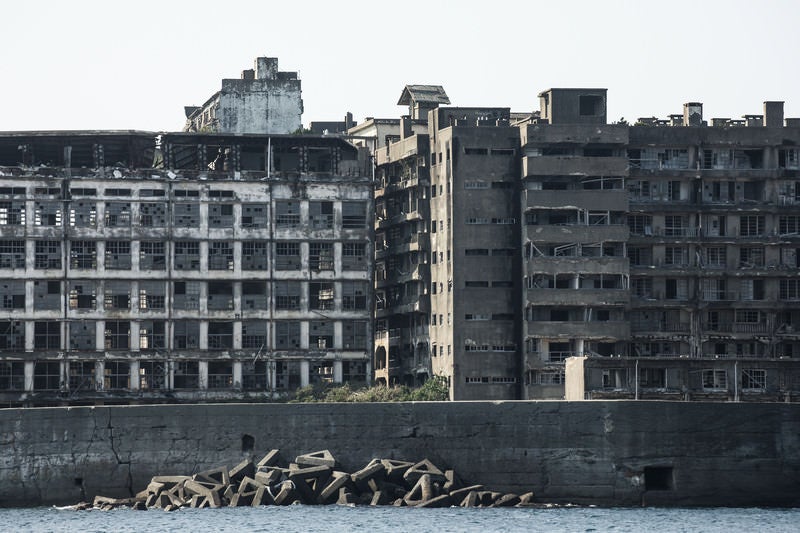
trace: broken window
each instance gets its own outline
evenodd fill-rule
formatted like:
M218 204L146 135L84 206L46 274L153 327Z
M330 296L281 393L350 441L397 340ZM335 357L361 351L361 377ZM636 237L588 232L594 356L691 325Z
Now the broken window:
M268 208L266 204L252 203L242 203L241 227L245 228L255 229L268 227Z
M196 203L175 203L173 206L173 226L180 228L198 228L200 223L199 204L195 202Z
M166 306L166 284L162 281L139 281L139 309L143 311L151 310L160 311L164 310Z
M104 390L121 390L130 389L130 364L126 361L122 361L106 360L104 367Z
M59 390L61 386L61 364L57 361L36 361L34 365L34 390L40 391L49 390Z
M173 383L174 389L195 389L199 388L199 362L195 361L175 361L174 366Z
M96 329L94 321L73 321L69 323L69 349L75 351L94 351L96 348Z
M299 350L301 347L301 324L297 321L275 321L275 345L277 350Z
M666 215L665 218L664 236L689 236L688 231L688 220L686 216L682 215Z
M268 262L267 241L242 241L242 247L241 270L267 270L268 266Z
M767 383L767 373L765 369L743 369L741 375L742 389L747 390L765 390Z
M309 221L311 229L332 229L334 221L333 206L333 202L329 201L311 201L309 204Z
M314 271L334 270L333 243L327 242L311 242L309 245L309 268Z
M795 301L800 300L800 279L794 278L792 279L781 279L780 282L779 296L781 300L790 301Z
M173 308L183 310L195 310L199 309L199 303L201 292L203 282L187 281L176 281L173 285Z
M739 217L740 221L739 236L761 236L764 234L765 224L765 215L742 215Z
M233 209L233 204L210 204L208 208L208 222L209 228L232 228L234 220Z
M342 282L342 310L348 311L351 310L367 310L367 296L368 288L365 282L346 282Z
M96 282L87 280L85 281L70 281L69 292L69 309L95 310L97 307L97 291Z
M97 219L97 214L95 202L83 201L72 202L72 205L69 210L70 216L69 223L71 227L77 227L92 228L96 227Z
M145 320L140 322L139 339L139 346L141 350L149 350L166 349L165 321L161 320Z
M360 242L344 242L342 245L342 270L366 270L368 265L366 259L366 243Z
M60 310L62 307L62 299L61 282L57 280L53 281L36 280L34 283L34 311L45 310Z
M0 226L4 226L8 225L13 226L24 226L26 219L26 210L24 201L0 201Z
M26 255L25 248L25 240L0 240L0 268L7 269L25 269L25 259Z
M635 297L642 298L651 299L653 296L653 287L652 278L636 278L631 280L631 291Z
M763 300L765 296L764 287L764 279L744 279L740 281L740 300L745 301L756 301ZM788 280L781 280L782 282Z
M70 361L68 365L68 384L69 390L73 392L95 390L95 363L92 361Z
M669 300L684 300L688 299L688 280L684 279L665 279L665 298Z
M0 286L0 290L2 293L2 309L25 309L25 281L15 281L10 280L3 282Z
M35 247L34 268L39 269L62 269L62 258L61 241L35 241ZM24 245L21 252L24 253Z
M300 249L300 243L296 242L276 242L275 246L276 248L276 262L275 266L276 270L300 270L301 266Z
M210 321L208 324L208 333L207 337L209 350L225 350L233 348L233 322L220 322Z
M165 362L157 361L140 361L139 366L139 388L144 391L151 390L162 390L166 388L166 384L167 370Z
M130 309L130 282L124 281L111 281L107 280L105 283L104 304L104 310L126 310Z
M97 265L97 261L96 242L92 241L72 241L70 244L70 268L75 269L96 269Z
M367 323L366 321L344 321L342 326L343 344L342 348L345 350L354 350L363 351L367 349L368 332Z
M298 281L275 281L275 310L301 310L302 288L302 283Z
M234 306L233 295L233 282L227 281L208 281L208 292L207 307L209 311L218 310L232 310Z
M706 390L727 390L727 374L726 370L710 369L706 369L701 372L703 387Z
M353 201L346 202L342 202L342 227L345 229L364 229L367 225L367 203L362 201L357 202Z
M34 206L34 224L37 226L60 227L62 223L63 206L61 202L36 202Z
M195 349L199 348L199 336L200 326L198 321L175 321L173 324L173 349Z
M166 264L165 243L162 241L141 241L139 248L139 270L143 271L152 270L166 270ZM199 248L197 254L199 257Z
M602 115L604 111L603 100L602 96L596 95L579 95L579 114L582 116L597 116Z
M167 223L167 204L164 202L143 202L139 204L140 224L143 227L166 227Z
M233 243L230 241L210 241L208 248L208 266L209 270L234 270L234 262Z
M670 266L686 267L689 266L688 254L688 250L686 247L666 246L665 251L664 264Z
M765 256L765 251L763 247L744 247L739 250L740 259L739 266L741 268L759 268L764 266Z
M34 323L34 348L38 350L56 350L60 349L61 331L61 326L60 321L38 321Z
M723 246L709 246L704 249L704 255L705 267L710 268L724 268L727 262L726 253L726 248Z
M267 285L265 281L242 281L242 291L241 304L242 310L268 310Z
M233 387L233 363L230 361L208 361L208 389L225 389Z
M334 345L334 321L311 321L309 327L309 348L313 350L318 349L322 350L329 349L333 349Z
M130 348L130 322L121 320L105 320L105 330L104 334L106 350L126 350Z
M314 310L325 310L332 311L334 308L334 283L330 282L313 282L309 284L310 297L309 295L309 309Z
M111 228L127 228L131 226L131 202L106 202L105 209L105 226Z
M131 267L131 245L130 241L107 241L105 244L105 269L124 270L129 270Z
M297 228L300 224L300 202L296 201L275 201L276 223L277 228Z
M639 386L646 388L666 388L666 369L662 368L639 368Z
M25 347L25 327L24 322L16 320L2 320L0 323L0 350L4 351L7 350L24 351Z
M633 235L652 235L652 215L628 215L628 225L630 229L630 233Z
M22 361L2 361L0 364L0 390L7 391L23 391L25 388L25 363Z
M200 243L196 241L174 241L174 266L175 270L190 270L195 271L200 269Z
M267 322L262 320L260 321L242 321L242 349L251 349L262 350L267 347Z
M779 233L781 236L794 235L800 233L800 215L779 215Z
M245 390L266 390L268 385L267 374L267 363L263 361L242 361L242 388Z
M653 266L652 251L652 247L637 247L629 246L627 251L631 266Z

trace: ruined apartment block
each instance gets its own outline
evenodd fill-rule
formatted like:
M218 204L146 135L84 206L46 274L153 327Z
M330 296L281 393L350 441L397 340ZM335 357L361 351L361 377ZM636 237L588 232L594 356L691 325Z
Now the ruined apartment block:
M431 372L448 378L452 399L576 399L611 398L746 401L793 401L800 393L798 282L800 219L800 125L796 119L784 119L782 102L765 102L763 115L703 120L702 103L692 102L667 120L643 118L634 125L606 123L606 89L550 89L539 94L540 111L520 116L502 108L441 108L435 92L418 94L408 85L400 102L410 106L409 118L400 120L400 138L390 137L377 149L376 378L390 382L411 381L429 353ZM414 98L426 99L427 133L413 122Z
M0 387L0 397L5 406L65 405L267 398L315 382L366 382L371 378L373 217L371 172L358 149L340 139L316 137L83 132L57 134L28 132L0 134Z
M278 58L259 57L254 60L254 68L242 71L240 79L222 79L221 89L214 94L201 106L185 106L186 123L183 131L233 134L287 134L295 132L302 127L301 118L303 111L303 102L301 96L301 83L296 72L288 72L278 71Z

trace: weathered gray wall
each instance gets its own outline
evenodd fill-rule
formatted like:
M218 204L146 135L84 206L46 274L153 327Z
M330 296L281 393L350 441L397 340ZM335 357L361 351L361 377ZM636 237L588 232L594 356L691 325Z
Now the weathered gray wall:
M232 465L243 458L242 437L246 434L255 437L255 456L279 447L290 461L298 454L329 448L346 469L355 469L374 457L416 460L428 457L440 466L455 468L467 481L483 483L492 488L520 492L533 489L540 500L600 504L713 505L800 505L800 404L762 404L595 401L591 402L486 402L367 404L196 405L12 409L0 410L0 506L70 503L98 494L123 495L141 490L153 474L187 474L223 464ZM644 466L673 466L674 490L644 491Z

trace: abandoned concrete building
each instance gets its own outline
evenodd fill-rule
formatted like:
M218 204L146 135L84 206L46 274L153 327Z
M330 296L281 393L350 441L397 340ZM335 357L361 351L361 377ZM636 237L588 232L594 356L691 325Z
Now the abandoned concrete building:
M552 89L539 94L540 111L521 119L504 108L445 108L431 101L424 134L407 127L414 114L400 119L400 139L380 139L376 155L376 380L388 382L414 382L414 374L427 366L449 379L451 398L458 400L564 398L565 362L572 357L587 357L581 368L638 368L586 382L586 398L620 395L691 399L742 398L788 399L800 393L800 286L799 267L800 206L800 123L783 117L783 102L765 102L764 115L748 115L742 120L702 120L702 103L687 103L683 113L667 120L641 119L634 125L606 123L606 89Z
M347 142L334 137L127 132L0 133L0 279L3 305L0 311L0 403L5 406L24 406L261 399L317 381L366 381L371 377L372 329L373 190L368 156Z
M255 59L254 68L242 71L240 79L222 79L221 89L215 93L201 106L188 106L184 107L186 118L184 131L232 134L288 134L299 130L302 125L303 102L301 96L301 83L296 72L283 72L278 70L278 58L259 57Z

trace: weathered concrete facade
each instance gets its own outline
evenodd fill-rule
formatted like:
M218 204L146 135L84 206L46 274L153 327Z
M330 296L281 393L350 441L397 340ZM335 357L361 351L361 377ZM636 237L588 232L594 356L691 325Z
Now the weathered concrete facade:
M243 71L240 79L223 79L220 90L213 95L201 106L189 106L185 107L186 119L185 131L234 134L286 134L295 132L302 127L301 116L303 112L303 102L301 96L301 82L297 77L297 73L278 71L278 58L259 57L255 60L253 69Z
M749 359L748 388L762 399L794 398L800 387L796 372L799 344L797 256L800 155L794 146L800 142L800 130L793 119L784 120L782 102L766 102L764 115L746 115L745 120L713 119L710 127L702 120L702 103L691 102L669 120L640 119L636 125L606 124L606 89L551 89L540 94L541 110L508 125L509 110L431 107L426 134L409 129L378 158L377 175L383 182L415 185L379 189L377 206L397 206L377 236L392 242L408 238L419 244L412 261L377 257L377 268L388 273L377 289L379 315L393 298L420 314L428 313L432 371L450 378L452 399L563 398L565 360L572 356L652 358ZM420 328L419 316L412 325L388 327L390 341L375 360L418 360L415 343L403 340L404 328ZM426 188L396 176L430 175ZM425 217L404 229L406 213L423 213ZM638 376L653 389L651 369ZM745 379L741 372L729 378L731 386ZM429 159L419 156L427 144ZM399 346L392 357L392 337Z
M0 312L0 400L5 406L70 405L107 402L202 401L211 399L262 398L317 381L368 381L371 375L373 215L372 184L365 154L341 139L317 137L84 132L54 134L28 132L0 134L0 271L3 306Z
M453 468L467 481L510 492L534 491L536 501L608 505L745 506L769 505L800 506L797 480L800 475L800 404L598 401L594 402L474 402L359 404L278 404L93 407L0 410L0 440L5 446L0 460L0 506L67 504L98 495L129 496L145 487L153 475L189 474L253 457L257 460L273 447L289 460L299 455L329 448L347 471L377 457L416 461L426 457L438 466Z

